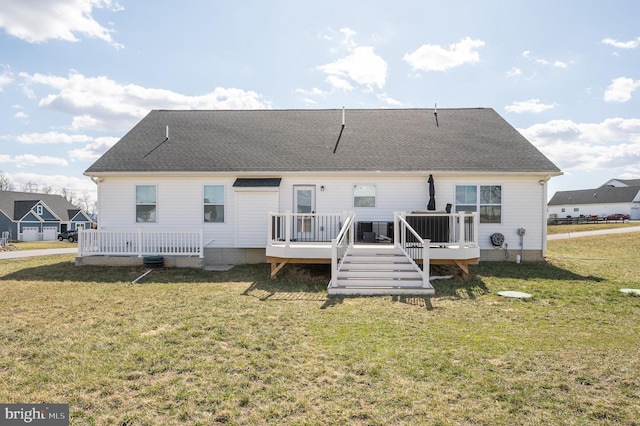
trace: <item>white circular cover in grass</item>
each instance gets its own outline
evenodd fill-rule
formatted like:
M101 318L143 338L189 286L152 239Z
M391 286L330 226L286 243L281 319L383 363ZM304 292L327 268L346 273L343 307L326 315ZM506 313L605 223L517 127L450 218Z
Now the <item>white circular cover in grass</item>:
M531 294L515 291L501 291L497 293L497 294L504 297L519 298L530 298Z
M625 289L620 289L620 292L625 293L629 293L633 294L640 295L640 289L636 289L624 288Z

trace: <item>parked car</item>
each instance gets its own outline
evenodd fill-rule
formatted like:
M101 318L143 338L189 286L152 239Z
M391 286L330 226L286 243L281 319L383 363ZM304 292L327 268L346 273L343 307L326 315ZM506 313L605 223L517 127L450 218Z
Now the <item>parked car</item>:
M617 214L613 214L606 216L607 221L608 220L628 220L630 219L630 215L621 213L615 213Z
M59 241L64 241L62 240L66 239L71 243L78 240L78 235L77 231L65 231L60 233L59 233L57 237Z

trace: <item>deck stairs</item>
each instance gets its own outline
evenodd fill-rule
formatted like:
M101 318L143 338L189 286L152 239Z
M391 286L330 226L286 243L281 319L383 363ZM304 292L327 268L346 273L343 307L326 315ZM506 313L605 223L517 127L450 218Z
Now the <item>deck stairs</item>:
M370 244L368 245L354 245L348 250L342 263L339 268L335 282L329 284L328 291L329 295L432 295L436 292L428 280L428 275L424 280L422 270L399 247L383 244Z

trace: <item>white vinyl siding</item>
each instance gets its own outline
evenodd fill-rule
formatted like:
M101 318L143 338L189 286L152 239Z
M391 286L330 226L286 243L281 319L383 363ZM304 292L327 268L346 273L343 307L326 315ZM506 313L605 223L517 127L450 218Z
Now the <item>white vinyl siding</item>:
M204 230L204 243L206 247L238 247L244 244L256 244L252 238L267 240L267 228L259 229L261 225L251 223L241 211L236 203L251 202L251 197L240 199L234 194L242 192L231 189L237 175L195 176L154 176L144 177L107 177L99 185L100 229L110 230L131 229L174 229ZM429 199L427 175L408 175L362 174L356 176L343 174L320 175L310 174L283 175L280 187L265 192L277 193L277 201L271 200L270 210L281 212L293 211L293 186L305 185L316 186L316 213L339 213L356 211L356 221L391 221L395 211L410 213L417 210L426 210ZM520 239L516 232L518 228L526 228L525 250L541 249L544 235L543 227L546 217L546 194L543 186L538 183L542 176L501 176L497 182L495 176L483 175L443 176L434 175L436 211L444 211L447 203L455 204L455 186L472 184L479 185L500 185L502 190L501 223L487 223L479 227L479 239L482 249L493 249L488 238L493 232L502 232L510 247L519 247ZM203 222L203 185L224 185L226 191L225 200L225 223L208 224ZM135 223L135 185L157 185L157 200L158 214L156 223ZM376 208L355 208L353 206L353 189L355 184L376 184ZM255 200L261 203L259 191L243 190L248 193L257 193ZM261 209L266 222L267 207ZM262 218L262 213L256 210L256 215Z
M274 191L236 191L237 221L239 225L236 229L236 246L245 248L264 247L267 245L268 213L276 211L278 204L278 193Z

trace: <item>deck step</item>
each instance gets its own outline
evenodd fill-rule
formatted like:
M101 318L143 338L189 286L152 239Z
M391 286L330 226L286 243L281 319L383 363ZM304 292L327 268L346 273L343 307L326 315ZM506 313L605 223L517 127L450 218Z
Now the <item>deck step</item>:
M336 280L328 289L329 294L356 295L380 295L384 294L393 295L398 294L429 295L434 294L434 290L430 283L425 284L422 272L416 264L403 253L401 249L391 246L370 246L355 246L349 249L338 271Z
M337 281L337 287L386 287L395 288L393 287L402 288L418 288L423 286L423 282L422 279L405 279L401 280L397 279L383 279L361 278L339 278Z
M337 278L370 279L397 279L401 280L410 279L422 280L421 275L418 271L406 269L358 269L356 270L340 270Z
M353 287L334 287L328 286L328 295L360 295L364 296L385 295L402 295L425 296L435 295L435 288L421 288L377 287L369 287L365 286Z

